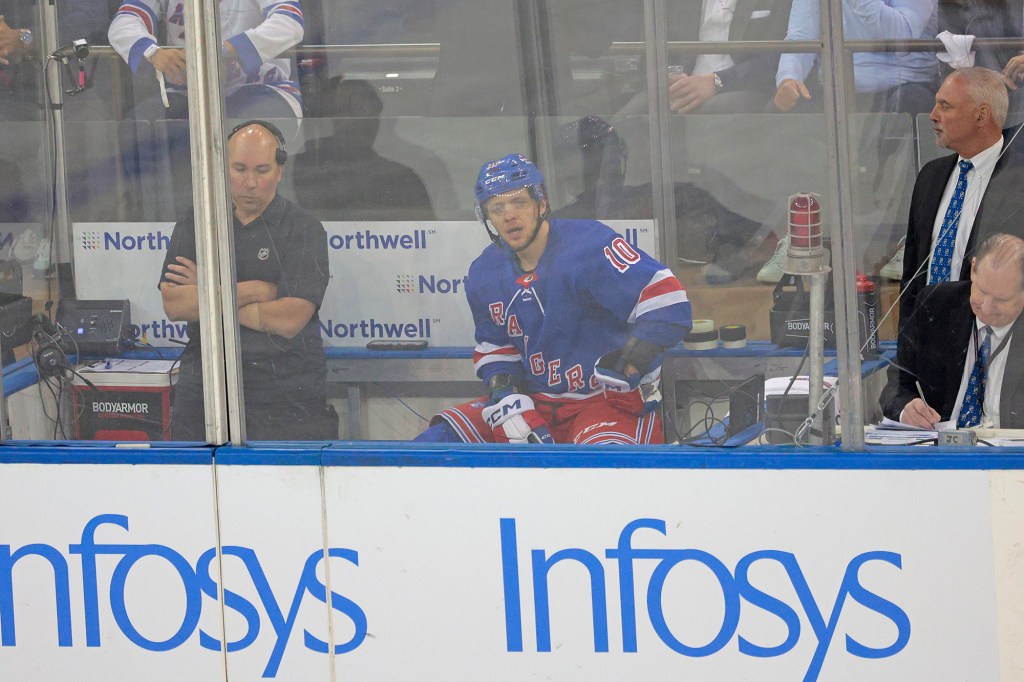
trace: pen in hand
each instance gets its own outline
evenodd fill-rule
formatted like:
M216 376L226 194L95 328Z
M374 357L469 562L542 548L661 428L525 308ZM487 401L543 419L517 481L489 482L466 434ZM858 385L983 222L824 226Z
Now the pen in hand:
M915 381L915 385L919 396L924 406L922 411L917 414L927 422L927 428L931 429L935 429L938 421L941 418L935 410L929 406L924 394L923 389L919 381Z

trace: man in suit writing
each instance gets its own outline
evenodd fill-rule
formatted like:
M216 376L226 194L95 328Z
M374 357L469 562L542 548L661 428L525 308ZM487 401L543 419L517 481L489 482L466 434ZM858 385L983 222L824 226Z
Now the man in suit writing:
M995 428L1024 428L1024 323L1020 320L1024 305L1024 239L1002 233L986 238L972 259L970 281L947 282L928 285L920 291L917 306L901 328L897 349L897 362L889 368L888 382L881 395L881 406L886 417L917 427L932 429L944 421L951 427L991 426Z

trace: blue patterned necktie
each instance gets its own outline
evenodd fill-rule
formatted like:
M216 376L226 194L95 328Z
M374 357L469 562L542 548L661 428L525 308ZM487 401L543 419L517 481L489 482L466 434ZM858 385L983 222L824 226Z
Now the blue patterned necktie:
M985 396L985 376L989 357L991 350L991 330L990 326L984 326L981 331L982 340L976 355L976 361L971 372L960 413L957 420L957 428L969 427L978 425L981 421Z
M943 220L936 242L929 274L929 283L938 283L950 281L952 257L954 253L957 231L967 186L967 173L974 167L970 161L962 160L958 164L960 170L956 185Z

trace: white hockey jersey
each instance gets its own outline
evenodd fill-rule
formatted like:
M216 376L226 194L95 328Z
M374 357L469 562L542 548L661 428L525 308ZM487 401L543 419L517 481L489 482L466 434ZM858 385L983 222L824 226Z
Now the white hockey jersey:
M257 83L269 86L281 93L293 108L297 116L301 116L300 93L297 83L291 80L290 59L278 56L301 42L304 32L303 14L299 0L220 0L221 37L235 47L239 61L226 67L225 97L246 85ZM135 73L143 60L146 51L157 44L155 33L160 20L165 20L167 29L166 47L185 47L185 28L184 11L189 3L173 0L123 0L108 30L109 42ZM184 87L167 83L168 91L184 91Z

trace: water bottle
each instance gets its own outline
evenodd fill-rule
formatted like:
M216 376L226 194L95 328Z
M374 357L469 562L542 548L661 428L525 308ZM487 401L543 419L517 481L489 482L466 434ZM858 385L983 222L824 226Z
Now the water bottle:
M877 317L877 293L875 283L865 275L858 272L856 276L856 283L858 302L858 312L860 327L860 337L863 359L874 359L878 356Z

